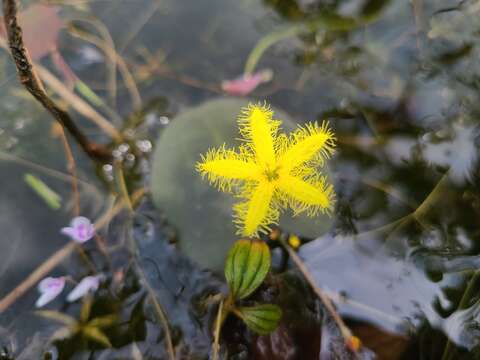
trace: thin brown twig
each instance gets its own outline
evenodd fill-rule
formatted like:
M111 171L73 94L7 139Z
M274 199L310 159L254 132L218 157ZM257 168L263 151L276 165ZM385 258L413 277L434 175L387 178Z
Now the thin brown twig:
M78 188L77 173L75 160L70 146L64 130L62 126L56 124L55 128L58 129L58 135L59 135L65 150L65 154L67 163L67 169L71 176L71 180L74 208L74 212L75 217L80 215L80 197Z
M220 302L216 320L215 324L214 335L214 340L212 348L212 360L218 360L219 356L220 345L219 344L221 328L223 322L222 320L224 311L223 310L223 302L224 304L223 298Z
M149 52L148 49L142 48L137 52L144 59L145 63L144 65L137 65L135 72L136 77L143 80L149 77L153 74L169 79L175 80L184 85L204 90L207 90L217 94L224 94L221 88L216 84L205 83L195 78L186 75L178 74L165 63L162 63L156 59L156 57Z
M345 341L345 343L349 343L353 335L350 329L345 324L340 316L337 312L332 302L326 293L323 292L317 285L312 275L303 262L297 254L284 240L280 238L279 240L281 244L285 249L288 253L290 257L307 281L315 293L319 298L337 325Z
M42 80L65 101L79 113L92 121L114 140L118 142L121 142L123 138L121 133L104 117L80 97L73 92L48 70L39 64L36 64L36 70Z
M106 57L111 61L106 62L107 72L107 87L109 92L110 104L111 108L116 108L117 84L117 64L115 58ZM115 45L112 37L107 27L99 20L95 18L91 17L83 18L71 18L70 21L77 21L86 22L91 25L97 30L101 37L103 42L110 48L114 49Z
M70 30L71 35L79 38L89 42L101 49L110 59L113 62L117 65L120 72L123 78L126 87L130 94L133 106L138 109L141 108L142 104L141 96L133 76L129 70L127 65L123 59L111 45L107 42L93 35L87 33L71 25Z
M176 360L173 344L169 323L165 312L162 306L158 300L153 289L147 279L143 271L140 266L136 263L136 272L146 289L150 300L153 305L159 321L163 328L165 333L165 339L167 351L170 360Z
M72 120L68 113L63 110L47 95L43 86L36 73L29 55L23 40L22 30L17 20L17 7L16 0L3 0L3 7L4 19L8 42L11 54L15 63L20 82L42 105L48 111L52 114L56 121L60 123L62 127L66 128L86 153L93 159L105 161L111 159L111 154L104 146L91 142L88 139Z

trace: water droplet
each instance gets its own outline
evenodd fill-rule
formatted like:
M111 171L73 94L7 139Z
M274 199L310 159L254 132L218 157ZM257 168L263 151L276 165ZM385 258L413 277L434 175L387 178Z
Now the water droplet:
M110 164L106 164L104 165L103 165L102 169L105 177L108 181L112 181L113 179L113 166Z
M147 153L151 151L152 147L152 145L150 141L148 140L138 140L136 143L136 145L141 152Z
M170 122L169 118L165 116L162 116L159 118L160 124L165 125L166 125Z
M118 151L121 153L125 154L130 148L131 147L127 144L125 143L118 146Z
M117 160L118 160L122 161L123 159L123 154L117 149L116 149L112 151L112 156Z

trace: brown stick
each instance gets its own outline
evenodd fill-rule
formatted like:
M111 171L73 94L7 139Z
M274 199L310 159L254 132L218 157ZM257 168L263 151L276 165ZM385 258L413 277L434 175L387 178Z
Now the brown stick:
M328 312L330 314L337 325L346 343L348 343L353 336L351 332L335 309L333 304L327 294L322 291L317 285L312 275L303 262L294 250L283 240L279 239L280 243L288 253L290 257L311 287L315 293L320 299Z
M29 55L23 41L22 30L17 21L17 9L16 0L3 0L3 9L5 26L7 33L8 42L11 54L15 63L20 82L24 85L27 90L42 104L44 108L50 112L56 120L71 134L86 153L93 159L105 161L110 160L111 156L110 152L103 146L89 141L88 139L75 124L67 112L63 110L47 95L41 82L36 74Z
M57 124L55 125L57 130L59 128L58 134L63 144L65 150L65 154L67 162L67 169L71 176L72 194L74 206L74 215L79 217L80 213L80 196L78 188L77 174L76 165L72 150L69 143L63 127Z

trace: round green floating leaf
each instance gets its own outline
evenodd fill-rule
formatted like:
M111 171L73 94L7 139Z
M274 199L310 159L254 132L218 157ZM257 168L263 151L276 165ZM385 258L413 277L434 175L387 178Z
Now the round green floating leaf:
M195 170L195 163L200 160L200 154L205 154L208 149L220 146L225 143L227 147L238 147L240 137L236 120L242 108L249 103L245 100L224 98L210 101L184 112L172 120L171 124L163 131L158 140L153 158L151 189L155 205L165 213L168 219L177 229L180 238L179 245L181 250L203 267L221 272L227 254L236 239L232 207L236 199L230 194L223 193L210 186ZM303 215L292 218L287 211L280 219L281 227L296 234L311 237L319 236L330 227L331 219L327 216L321 216L311 219ZM282 131L288 133L296 127L285 113L274 108L274 118L282 120Z

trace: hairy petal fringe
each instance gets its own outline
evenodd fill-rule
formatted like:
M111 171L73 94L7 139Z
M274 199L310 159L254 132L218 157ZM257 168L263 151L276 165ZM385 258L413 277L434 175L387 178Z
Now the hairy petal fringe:
M250 191L252 192L246 196L247 201L234 205L235 222L239 228L238 235L247 236L255 236L259 231L265 233L269 231L269 225L277 223L279 216L279 209L275 206L272 200L275 191L275 187L272 183L265 181L261 181L255 186L251 186L250 189L244 191ZM243 195L247 195L245 192Z
M250 104L247 107L243 108L238 119L240 133L243 139L247 141L251 151L255 153L257 162L260 166L271 166L276 162L275 149L276 138L281 122L272 119L273 111L269 108L267 104L258 104L254 105Z
M282 196L284 202L287 202L294 212L294 216L304 212L309 216L315 216L321 213L330 213L333 209L335 202L335 195L333 189L333 185L329 184L324 176L319 175L314 178L308 179L308 181L291 176L284 177L278 184L279 190L284 193Z
M331 157L334 151L336 139L333 132L329 127L328 122L323 122L320 126L316 123L311 123L299 128L292 133L287 144L283 139L283 144L280 145L279 164L282 170L288 174L297 167L303 166L308 167L312 167L323 166L325 160Z
M234 187L238 184L240 180L252 180L259 176L260 170L253 160L253 158L245 151L237 153L233 150L225 148L225 144L217 149L210 149L205 156L201 155L201 161L196 163L196 170L201 174L203 178L207 178L210 184L222 191L228 192L232 192Z

